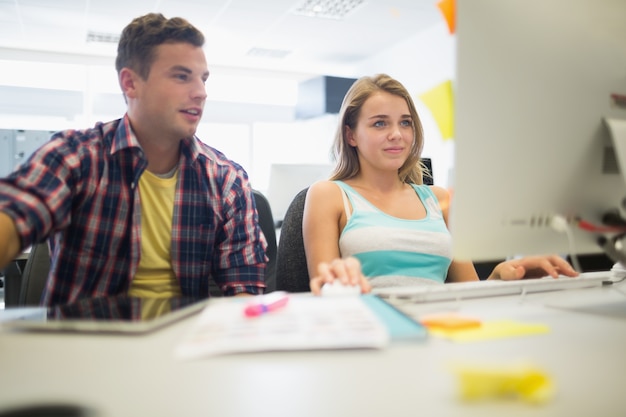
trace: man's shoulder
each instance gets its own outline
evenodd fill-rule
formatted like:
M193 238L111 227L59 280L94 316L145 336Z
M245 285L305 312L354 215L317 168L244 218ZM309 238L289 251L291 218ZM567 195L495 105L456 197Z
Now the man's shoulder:
M216 167L220 167L229 169L243 170L242 166L237 162L231 159L219 150L203 142L196 137L194 141L198 154L198 160L205 165L212 165Z
M51 141L57 141L63 143L71 144L75 146L83 144L88 144L92 145L95 142L102 142L111 141L119 124L120 120L117 120L105 123L98 122L92 127L81 129L67 129L58 131L51 136Z

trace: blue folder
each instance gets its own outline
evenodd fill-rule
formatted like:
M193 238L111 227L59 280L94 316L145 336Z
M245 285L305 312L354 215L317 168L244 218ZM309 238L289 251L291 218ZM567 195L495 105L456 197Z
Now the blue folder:
M418 341L425 340L428 334L426 327L405 314L386 301L375 295L370 294L360 296L365 304L375 312L379 319L385 324L389 331L392 342L401 341Z

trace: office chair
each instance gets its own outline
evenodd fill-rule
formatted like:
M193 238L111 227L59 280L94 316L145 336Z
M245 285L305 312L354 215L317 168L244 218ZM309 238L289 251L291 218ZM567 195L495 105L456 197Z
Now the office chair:
M22 273L25 264L25 260L14 260L6 266L4 270L2 271L4 275L4 303L5 307L14 307L19 306L20 288L21 287Z
M276 288L276 271L277 245L275 224L268 199L260 192L253 189L253 193L257 210L259 217L259 224L266 239L268 244L266 254L269 259L265 273L266 293L273 292Z
M310 291L308 270L302 233L302 223L305 199L308 187L299 192L293 199L285 213L281 229L278 247L276 270L276 290L292 292L308 292Z
M18 302L18 306L39 306L46 283L50 267L50 256L47 241L32 246L22 274Z

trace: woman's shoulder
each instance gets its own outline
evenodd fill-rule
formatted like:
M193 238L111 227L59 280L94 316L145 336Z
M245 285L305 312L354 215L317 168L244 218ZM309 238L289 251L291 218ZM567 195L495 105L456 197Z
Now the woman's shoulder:
M311 184L307 192L305 207L310 210L314 210L325 215L331 215L331 213L340 213L343 209L343 205L341 193L342 192L338 185L332 181L322 180Z
M338 184L333 181L329 180L319 180L310 185L308 190L307 195L320 196L329 196L338 193L340 190Z

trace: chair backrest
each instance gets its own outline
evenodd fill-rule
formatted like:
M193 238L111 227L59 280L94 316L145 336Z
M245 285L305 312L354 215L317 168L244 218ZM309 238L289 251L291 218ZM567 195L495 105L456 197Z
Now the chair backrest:
M21 287L22 273L27 259L17 259L5 266L4 270L0 270L0 274L4 274L4 299L3 299L5 307L15 307L19 306L20 290Z
M253 193L257 210L259 217L259 224L268 244L266 254L269 260L267 265L265 274L266 292L273 292L276 288L276 269L277 249L276 228L270 205L268 199L260 192L253 189Z
M47 242L43 242L32 246L22 274L21 284L18 302L18 306L39 306L49 273L50 267L50 259L49 248Z
M278 249L276 269L276 290L292 292L310 292L309 277L302 233L302 225L304 206L307 191L308 187L299 192L293 199L285 213L281 228Z

